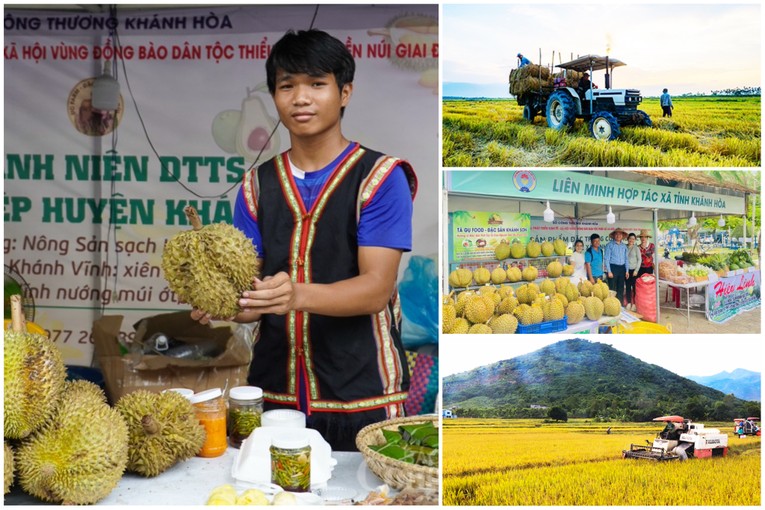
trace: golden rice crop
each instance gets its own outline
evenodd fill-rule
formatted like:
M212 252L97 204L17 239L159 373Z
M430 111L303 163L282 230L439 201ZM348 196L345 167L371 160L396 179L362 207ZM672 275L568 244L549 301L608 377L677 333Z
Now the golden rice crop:
M454 133L471 133L474 141L473 146L463 146L458 143L444 145L443 162L445 166L460 166L457 161L469 161L471 166L498 166L562 166L717 167L753 167L761 165L760 98L717 98L713 97L683 98L674 99L675 107L673 118L662 118L657 98L646 99L640 108L652 116L654 127L622 127L622 135L617 142L601 143L591 138L587 122L578 119L570 132L562 133L548 129L543 114L532 125L522 118L522 108L512 99L481 100L477 101L445 99L443 105L443 139L455 141ZM495 141L489 152L487 145Z
M445 505L486 505L499 506L524 505L760 505L760 438L729 438L729 454L727 458L694 459L684 462L656 462L621 459L621 451L633 443L644 444L644 440L652 440L657 430L656 424L570 422L565 424L541 424L536 420L484 420L459 419L445 421L443 427L443 501ZM706 424L725 430L733 427L727 424ZM606 434L609 425L613 430Z

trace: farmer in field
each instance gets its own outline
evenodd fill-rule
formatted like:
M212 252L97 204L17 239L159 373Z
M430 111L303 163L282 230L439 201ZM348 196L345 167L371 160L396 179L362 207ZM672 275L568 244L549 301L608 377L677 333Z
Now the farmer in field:
M519 62L518 69L522 68L527 65L531 64L530 60L528 59L520 53L518 53L517 56Z
M663 117L672 117L672 111L674 107L673 106L671 97L668 93L668 89L664 87L663 93L660 97L660 102L663 112Z

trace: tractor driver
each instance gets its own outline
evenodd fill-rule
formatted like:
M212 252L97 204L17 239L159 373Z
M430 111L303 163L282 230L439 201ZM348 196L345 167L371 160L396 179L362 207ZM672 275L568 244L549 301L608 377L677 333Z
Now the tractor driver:
M584 99L586 91L590 89L591 83L589 77L589 73L585 72L579 82L577 87L577 91L581 98Z

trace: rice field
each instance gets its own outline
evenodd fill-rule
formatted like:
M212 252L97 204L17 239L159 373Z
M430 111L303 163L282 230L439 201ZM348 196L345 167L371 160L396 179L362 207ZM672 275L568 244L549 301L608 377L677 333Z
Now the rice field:
M591 137L587 124L579 118L570 132L560 132L547 128L545 116L538 116L532 124L522 118L522 107L513 99L492 99L480 100L444 99L442 159L444 167L534 167L557 166L598 167L753 167L761 165L761 99L757 97L734 98L690 97L673 98L675 109L671 118L662 118L658 98L646 98L639 107L651 116L653 127L622 127L619 139L605 143Z
M474 506L547 505L670 505L674 506L719 505L761 505L761 437L738 438L732 434L732 423L705 423L706 427L717 428L729 434L727 457L668 462L658 462L621 459L621 452L632 443L643 444L654 437L664 424L645 423L593 423L577 420L564 424L541 424L539 420L488 420L459 418L443 420L442 463L443 476L442 489L444 505ZM611 434L606 434L607 427L612 427Z

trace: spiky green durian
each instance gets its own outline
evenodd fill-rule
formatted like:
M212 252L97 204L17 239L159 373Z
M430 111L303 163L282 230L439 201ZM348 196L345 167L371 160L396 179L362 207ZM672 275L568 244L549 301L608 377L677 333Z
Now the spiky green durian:
M193 406L187 398L176 392L153 393L145 390L138 390L120 398L115 407L120 413L128 426L129 436L129 445L127 470L149 477L157 476L178 462L195 456L202 448L205 438L205 430L196 417Z
M67 382L59 405L53 418L39 431L26 440L16 452L16 464L19 483L25 492L45 501L67 504L93 504L107 496L116 486L124 473L128 456L128 438L127 425L117 410L109 407L93 388L94 384L86 381Z
M188 206L185 211L194 229L178 233L168 240L164 247L162 257L162 268L169 287L178 297L180 301L211 314L214 318L231 318L239 312L238 300L242 292L251 288L253 278L259 276L257 253L251 241L239 230L230 224L220 223L203 226L195 210Z
M66 369L59 350L47 337L26 331L23 323L19 321L20 332L13 329L4 330L4 437L10 439L21 439L27 437L50 420L60 399L66 377Z
M10 488L13 484L14 476L14 456L12 448L8 444L7 442L4 442L4 494L10 493Z

